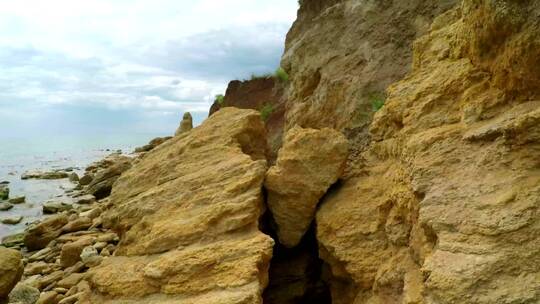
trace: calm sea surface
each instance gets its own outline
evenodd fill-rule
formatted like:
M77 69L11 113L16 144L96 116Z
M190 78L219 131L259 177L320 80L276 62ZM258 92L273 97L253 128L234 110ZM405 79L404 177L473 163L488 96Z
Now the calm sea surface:
M9 211L0 211L0 219L16 215L24 216L22 223L18 225L5 225L0 223L0 239L7 235L23 231L26 225L42 217L41 204L46 201L56 199L65 201L69 200L64 194L65 190L76 186L66 179L58 180L20 180L21 174L29 170L42 170L61 169L71 167L78 168L74 171L81 174L87 165L117 150L121 150L125 153L131 153L135 147L143 145L153 138L159 136L166 136L162 134L148 134L104 136L95 137L89 136L82 137L68 136L58 136L27 138L9 138L0 134L0 181L9 181L10 197L26 195L26 204L17 205Z

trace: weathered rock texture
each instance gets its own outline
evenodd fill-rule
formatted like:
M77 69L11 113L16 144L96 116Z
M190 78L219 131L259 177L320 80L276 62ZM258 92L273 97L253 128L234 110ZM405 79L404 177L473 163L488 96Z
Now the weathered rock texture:
M123 173L130 168L131 168L132 158L130 157L120 155L116 155L115 157L110 156L110 164L106 167L98 172L87 187L86 192L91 194L97 199L101 199L105 198L109 196L112 190L112 186L120 176Z
M262 185L266 168L264 156L265 142L265 129L257 111L226 108L213 115L203 125L164 143L149 153L136 165L122 175L115 185L111 198L112 209L105 215L105 224L114 228L121 236L121 242L113 257L105 258L99 266L90 270L89 280L92 287L92 293L87 295L87 301L97 303L260 303L262 292L267 283L267 272L272 252L273 240L258 230L258 221L262 211Z
M281 66L289 73L291 81L288 97L286 120L286 130L295 125L315 128L330 127L342 130L366 125L372 118L371 104L374 98L380 98L387 86L403 77L410 70L412 50L411 45L415 38L427 32L432 19L452 6L458 0L421 0L399 1L343 0L311 0L302 2L297 19L287 36L285 53L282 59Z
M17 284L23 273L23 269L22 255L18 251L1 247L0 248L0 302L8 297L9 294L15 285Z
M235 80L230 82L227 89L222 103L215 102L210 109L209 116L222 108L229 107L235 107L243 109L253 109L259 111L263 110L267 112L267 116L264 121L267 131L267 156L270 162L275 161L280 146L281 148L285 115L285 89L287 84L280 81L273 77L263 77L250 80L242 81Z
M340 133L332 129L327 128L319 130L295 127L287 132L284 142L284 146L280 149L276 165L270 168L266 174L265 187L268 192L267 204L277 225L277 233L279 237L280 243L288 247L293 247L298 244L313 220L318 202L332 184L334 184L343 173L348 155L348 144L346 138Z
M540 71L537 67L540 59L540 3L536 1L490 1L463 0L462 5L437 18L429 33L415 42L413 70L410 75L390 87L386 104L376 115L370 129L371 141L363 150L342 186L329 194L317 215L317 233L321 256L330 266L333 303L428 303L432 304L461 303L540 303L540 98Z

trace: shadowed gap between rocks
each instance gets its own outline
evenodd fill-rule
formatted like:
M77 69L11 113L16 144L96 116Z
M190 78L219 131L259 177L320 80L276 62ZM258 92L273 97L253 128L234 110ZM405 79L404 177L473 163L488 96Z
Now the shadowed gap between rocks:
M316 231L315 219L312 223L309 229L303 237L299 245L293 248L288 248L280 244L276 232L276 225L269 210L267 210L261 219L261 223L260 228L262 232L272 237L275 241L273 256L269 271L269 283L263 295L263 304L307 304L312 303L331 304L332 302L328 279L328 269L325 269L324 261L320 259ZM341 186L341 181L338 180L327 192L319 202L319 206L326 196L335 191Z

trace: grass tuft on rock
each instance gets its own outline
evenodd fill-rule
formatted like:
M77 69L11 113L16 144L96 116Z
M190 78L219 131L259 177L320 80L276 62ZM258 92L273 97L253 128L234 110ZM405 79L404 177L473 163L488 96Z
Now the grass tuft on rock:
M373 113L374 112L378 112L385 104L386 99L384 95L385 94L375 93L370 95L370 99Z
M274 75L274 77L280 81L285 83L289 81L289 76L287 72L282 68L281 67L277 69Z
M274 109L272 105L270 104L265 104L260 110L262 120L266 122L269 118L272 113L273 113Z
M224 97L225 97L223 94L219 94L215 96L215 100L219 105L223 105L224 101Z

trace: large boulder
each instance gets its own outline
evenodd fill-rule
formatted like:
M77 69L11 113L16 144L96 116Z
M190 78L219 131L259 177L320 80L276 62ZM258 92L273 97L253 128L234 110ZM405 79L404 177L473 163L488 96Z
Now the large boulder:
M19 251L4 248L0 246L0 301L7 298L11 291L15 286L21 278L24 270L22 256Z
M39 300L40 296L40 292L37 288L27 285L23 283L18 283L9 295L9 303L18 304L35 304Z
M318 202L331 185L335 183L342 174L346 163L348 152L348 141L340 132L327 128L319 130L296 127L287 132L284 142L284 146L280 149L276 165L270 168L267 173L264 185L268 192L268 204L277 225L277 233L279 237L280 243L288 247L293 247L297 245L313 220Z
M48 244L62 233L62 229L68 222L68 216L64 214L61 214L49 217L38 223L32 225L28 227L25 233L24 238L24 243L27 248L31 251L38 250L45 248Z
M93 241L91 238L81 238L81 239L68 243L64 244L61 249L60 262L61 266L65 268L70 267L74 265L81 260L80 256L84 248L88 246L92 245Z
M93 291L87 297L89 303L125 302L134 303L166 302L171 303L261 303L261 294L267 283L267 271L272 253L273 240L258 230L258 222L263 209L262 186L266 169L265 150L265 130L258 111L228 108L219 111L200 126L181 136L177 136L154 149L120 177L114 187L110 198L112 207L103 216L105 227L111 227L119 233L121 241L114 255L103 259L99 265L90 269L88 279Z
M120 175L131 167L132 158L123 156L118 156L120 157L115 158L113 163L106 168L100 171L99 170L88 186L87 192L93 195L97 200L102 199L107 197L110 195L113 185L120 176Z

